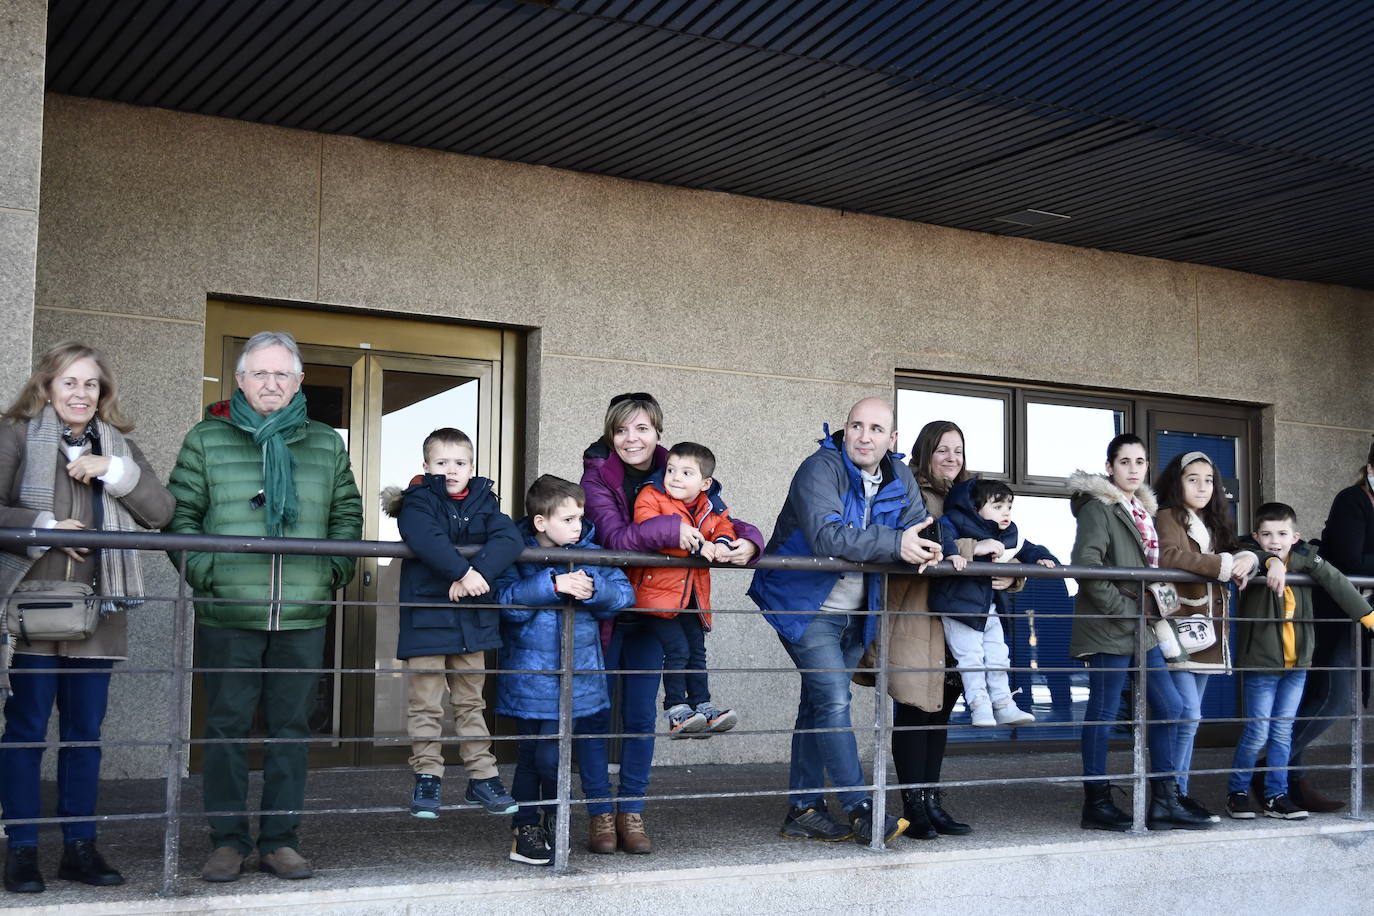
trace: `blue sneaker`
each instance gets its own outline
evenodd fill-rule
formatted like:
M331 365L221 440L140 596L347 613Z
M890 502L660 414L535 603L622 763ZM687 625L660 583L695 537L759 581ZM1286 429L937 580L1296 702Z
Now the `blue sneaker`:
M416 774L410 809L410 813L414 816L426 819L434 819L438 817L441 806L441 778L433 775L425 774Z
M505 815L514 814L519 806L505 788L497 776L482 780L470 779L465 794L465 799L469 802L477 803L483 806L488 813L495 815Z

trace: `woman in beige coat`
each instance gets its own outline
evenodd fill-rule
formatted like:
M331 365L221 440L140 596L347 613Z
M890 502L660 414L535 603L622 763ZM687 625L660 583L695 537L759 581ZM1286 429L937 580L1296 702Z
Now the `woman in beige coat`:
M139 450L125 435L132 425L122 416L110 367L100 352L73 341L50 348L0 422L0 527L46 529L124 531L159 527L171 519L175 502ZM99 742L113 663L127 656L127 611L141 604L145 592L137 550L19 547L0 553L0 598L8 599L19 582L66 581L92 585L101 607L94 630L85 639L57 642L27 639L22 631L6 634L14 652L7 664L0 663L0 695L7 693L4 736L0 741L0 802L5 819L39 818L39 784L43 747L14 748L13 743L44 742L53 705L58 709L61 742ZM78 818L95 814L101 751L97 745L58 749L56 816ZM123 884L123 877L105 861L95 846L96 824L88 819L62 823L64 844L59 877L97 886ZM18 893L37 893L46 889L37 862L37 825L13 823L7 827L6 889Z
M947 741L947 728L951 709L962 688L956 669L946 663L946 649L941 618L928 612L929 579L914 575L891 575L888 580L888 607L896 613L891 626L888 691L894 702L893 725L900 729L892 733L892 751L897 775L902 783L938 783ZM924 426L916 439L909 462L930 515L938 519L942 513L945 496L953 485L972 476L965 466L963 432L951 421L932 421ZM910 823L906 836L929 840L941 835L963 835L971 832L971 826L955 821L943 808L939 789L903 789L904 816ZM960 555L972 560L973 539L958 540ZM1000 580L996 584L1004 588L1011 580Z

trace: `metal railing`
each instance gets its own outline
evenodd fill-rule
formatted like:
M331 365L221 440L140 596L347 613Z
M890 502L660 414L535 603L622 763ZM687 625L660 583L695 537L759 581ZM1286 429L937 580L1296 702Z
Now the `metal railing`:
M164 821L163 895L175 894L182 820L191 813L182 811L182 781L192 745L298 743L319 744L321 737L197 739L191 736L191 679L194 674L220 672L253 673L279 669L197 667L187 663L186 647L197 601L233 602L192 596L185 580L185 556L182 552L176 595L146 595L172 605L171 656L168 666L115 668L120 675L158 675L167 678L172 718L165 738L105 739L99 742L49 741L5 744L4 748L107 746L160 747L167 751L165 803L161 812L4 820L5 824L59 824L73 822ZM17 529L0 529L0 547L16 551L30 546L112 548L175 553L186 551L294 555L409 558L414 555L400 542ZM874 744L871 782L854 786L816 786L818 792L849 789L873 792L873 824L882 824L887 811L886 790L1035 783L1077 783L1085 780L1081 774L917 783L891 782L886 751L894 732L945 729L946 725L894 726L887 688L891 673L942 671L946 668L891 667L888 654L894 615L929 612L880 610L875 666L871 668L799 669L795 667L707 668L712 674L795 674L841 670L871 674L875 680L873 726L808 729L808 733L870 731ZM613 728L599 736L573 733L573 675L588 673L572 667L575 604L571 599L547 608L562 613L560 666L558 670L507 672L557 674L560 682L558 732L548 736L491 735L493 741L553 740L558 742L557 800L525 803L552 808L555 812L554 870L568 870L571 806L636 798L578 799L572 798L573 742L575 738L651 738ZM1071 723L1133 726L1131 771L1099 778L1128 777L1133 784L1132 831L1145 831L1150 779L1188 773L1198 775L1229 773L1230 769L1190 769L1157 774L1148 767L1145 740L1146 726L1185 721L1148 718L1147 679L1153 676L1144 661L1147 638L1143 587L1135 623L1137 655L1126 671L1133 676L1131 719ZM971 562L961 573L944 564L921 573L931 578L949 575L1092 579L1141 582L1206 582L1201 577L1179 570ZM621 551L529 548L520 560L574 569L587 565L697 567L712 566L702 560ZM1362 818L1364 715L1360 676L1351 679L1349 763L1306 767L1315 770L1348 769L1350 774L1350 817ZM834 558L763 556L751 567L713 566L737 574L766 569L914 574L914 567L898 564L854 563ZM314 808L296 811L215 811L216 816L279 814L371 814L395 812L398 806ZM655 801L787 796L793 789L738 792L679 793L644 796ZM323 668L294 670L303 674L409 677L404 669ZM411 743L411 736L330 737L328 743ZM1008 671L1044 674L1085 671L1083 665L1065 657L1063 667L1013 667ZM317 602L341 607L396 606L397 601L339 601ZM1352 667L1306 669L1361 672L1361 640L1355 637ZM793 735L795 728L753 728L736 733L756 735ZM608 668L606 674L662 674L662 669ZM757 615L759 610L722 608L711 613ZM871 849L884 849L883 830L874 830ZM1037 722L1016 728L1063 727L1065 722ZM434 743L452 744L481 738L438 737ZM1290 585L1315 585L1308 576L1291 575ZM1361 588L1374 587L1374 577L1350 579ZM1085 617L1034 612L1038 619ZM1341 622L1317 620L1316 626L1339 626ZM471 555L479 548L466 546L459 551ZM1247 717L1209 721L1248 722ZM261 604L261 600L239 599L242 603ZM1249 587L1265 587L1259 577Z

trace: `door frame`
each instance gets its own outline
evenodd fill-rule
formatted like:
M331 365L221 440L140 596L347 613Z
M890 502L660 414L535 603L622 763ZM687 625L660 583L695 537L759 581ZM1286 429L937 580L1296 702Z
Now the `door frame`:
M235 388L230 358L234 341L268 329L292 333L306 361L351 367L350 420L360 427L382 410L379 398L382 375L385 370L413 370L479 377L490 387L479 403L479 469L497 482L502 511L515 517L522 509L524 419L525 335L520 330L307 306L266 304L211 298L206 305L202 402L204 407L231 396ZM375 625L378 596L377 560L369 557L359 561L358 573L341 595L351 612L333 616L342 633L334 664L346 670L372 668L375 662ZM374 674L343 674L335 692L339 738L372 736L375 712ZM348 451L363 498L363 539L376 539L380 530L380 444L361 435L349 435ZM309 766L362 766L404 759L405 745L394 748L368 741L336 741L325 737L311 745ZM192 769L198 769L199 746L193 746ZM260 766L260 754L253 749L249 766Z

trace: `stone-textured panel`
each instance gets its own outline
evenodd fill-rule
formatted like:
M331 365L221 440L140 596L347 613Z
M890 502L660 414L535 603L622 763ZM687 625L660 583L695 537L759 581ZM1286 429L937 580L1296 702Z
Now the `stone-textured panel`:
M0 211L0 323L7 329L0 343L0 399L6 405L31 371L31 338L33 319L35 267L38 247L38 220L36 212Z
M1332 500L1337 492L1357 482L1370 450L1372 430L1351 430L1278 422L1273 449L1276 458L1274 499L1291 504L1297 512L1300 531L1305 538L1320 537Z
M201 320L207 292L281 299L314 299L319 136L222 119L186 116L160 110L48 95L43 167L43 201L37 295L39 304Z
M0 9L0 122L5 126L0 132L0 207L37 211L39 204L40 161L43 138L43 94L47 13L47 0L8 0Z
M1203 361L1204 388L1222 395L1275 404L1276 419L1374 428L1374 408L1369 400L1366 367L1374 341L1370 323L1371 294L1350 289L1278 280L1208 268L1195 268L1198 280L1198 321Z

